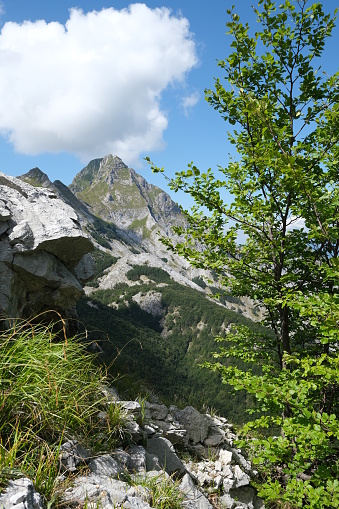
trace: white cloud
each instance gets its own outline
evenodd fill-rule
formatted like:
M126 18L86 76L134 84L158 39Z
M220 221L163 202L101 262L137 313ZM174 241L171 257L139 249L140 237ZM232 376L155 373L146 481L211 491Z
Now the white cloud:
M67 151L77 155L84 161L110 153L117 154L130 163L135 162L141 152L161 148L163 141L162 135L167 126L167 118L160 106L161 93L170 84L176 81L183 82L188 71L197 64L197 58L187 19L175 16L166 8L149 9L145 4L131 4L128 9L118 10L110 8L84 14L81 10L73 9L65 26L57 22L47 23L42 20L20 24L9 22L3 26L0 36L0 61L2 70L0 76L0 133L8 138L18 152L26 154Z
M187 116L192 108L198 103L200 97L198 92L194 92L188 96L184 97L182 100L182 105L184 112L185 115Z
M287 230L289 231L297 229L305 229L305 219L301 217L299 217L291 216L287 224Z
M5 13L5 11L4 6L2 2L0 2L0 16Z

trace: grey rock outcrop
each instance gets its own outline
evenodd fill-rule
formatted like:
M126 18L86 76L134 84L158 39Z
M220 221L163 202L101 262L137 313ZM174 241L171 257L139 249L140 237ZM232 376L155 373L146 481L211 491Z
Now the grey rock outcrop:
M129 434L115 450L96 455L73 440L63 443L60 452L60 469L63 478L71 473L72 479L71 485L62 490L61 505L66 509L72 509L86 505L90 509L100 508L107 509L149 509L156 506L153 497L154 483L172 486L176 482L176 495L181 501L182 509L264 509L263 501L258 497L256 491L251 485L251 479L256 476L250 464L232 443L236 437L230 424L223 418L200 413L191 406L181 410L174 406L168 408L162 404L146 402L142 413L139 402L119 400L115 391L104 388L108 405L112 404L111 397L113 393L118 405L126 412L125 434L130 427L129 423L134 422L140 429L140 438L136 443ZM0 509L43 509L42 499L28 479L23 478L10 482L7 488L0 496ZM217 446L208 446L210 436L223 437ZM196 430L200 425L204 431L199 435Z
M163 469L170 475L174 475L179 476L184 474L186 470L184 466L176 454L173 446L169 440L165 438L161 437L155 437L148 440L147 445L147 452L153 456L157 458L158 465Z
M0 509L44 509L44 506L41 495L35 491L32 481L26 478L22 478L10 481L8 486L5 492L0 494Z
M142 438L139 443L90 460L88 464L90 472L85 476L77 477L72 487L65 491L63 502L66 506L76 500L78 504L87 500L94 508L98 502L105 508L122 507L147 509L153 506L147 486L147 479L159 479L159 482L174 482L173 479L179 479L177 486L183 497L182 507L186 509L211 509L215 507L226 509L264 509L263 501L258 497L255 490L250 484L255 474L239 449L233 448L233 442L236 437L231 426L225 418L201 414L191 406L181 410L174 406L168 408L162 404L146 402L142 416L140 412L140 406L137 402L117 400L127 413L129 421L145 419L140 425ZM180 444L180 450L185 450L185 460L180 459L175 447ZM217 445L209 445L211 437L218 437L211 441Z
M63 471L74 472L79 465L83 465L90 459L91 455L89 451L83 447L75 440L70 440L61 445L60 450L60 458L59 456L60 464L60 471L63 472Z
M193 444L202 443L204 442L208 435L208 431L210 424L208 418L204 415L200 414L197 410L190 406L182 410L175 413L175 416L178 421L186 430L186 436L187 440Z
M189 474L185 474L180 485L180 489L186 496L187 500L185 504L185 508L200 509L212 509L212 506L208 500L203 494L195 485L190 475Z
M84 256L93 249L92 241L81 230L77 216L73 209L57 198L51 190L43 187L37 188L18 179L0 173L0 313L3 318L30 318L50 310L58 311L63 318L75 318L75 304L83 292L77 273L77 268ZM78 274L87 274L91 271L89 267L85 269L83 261Z

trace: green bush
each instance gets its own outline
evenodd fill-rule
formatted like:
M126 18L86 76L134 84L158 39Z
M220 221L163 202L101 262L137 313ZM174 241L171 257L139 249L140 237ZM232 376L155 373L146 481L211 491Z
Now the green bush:
M183 507L184 497L179 488L180 481L175 480L164 472L159 472L159 475L152 477L143 477L139 475L132 477L128 477L128 481L137 488L141 486L149 491L151 498L150 502L151 506L160 509L182 509Z
M91 253L95 263L95 270L90 283L87 283L88 286L99 287L97 280L100 276L102 276L104 271L109 267L113 265L117 262L119 258L115 257L108 253L97 248L95 248L92 253Z
M199 286L203 289L205 289L207 286L204 280L200 277L194 277L193 279L192 277L192 282L193 282Z

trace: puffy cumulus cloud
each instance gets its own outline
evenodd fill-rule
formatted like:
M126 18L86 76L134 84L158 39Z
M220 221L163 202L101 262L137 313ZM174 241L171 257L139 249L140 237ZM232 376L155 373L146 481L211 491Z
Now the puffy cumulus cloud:
M110 153L116 153L130 163L135 162L141 152L161 148L163 144L163 133L167 126L167 118L160 105L161 92L171 83L184 81L187 73L197 62L195 47L187 19L175 16L166 8L149 9L145 4L131 4L128 9L118 10L111 8L85 13L78 9L73 9L65 26L57 22L46 23L42 20L18 24L10 21L3 26L0 36L0 59L2 71L0 77L0 133L12 143L16 151L26 154L66 151L77 155L84 161Z

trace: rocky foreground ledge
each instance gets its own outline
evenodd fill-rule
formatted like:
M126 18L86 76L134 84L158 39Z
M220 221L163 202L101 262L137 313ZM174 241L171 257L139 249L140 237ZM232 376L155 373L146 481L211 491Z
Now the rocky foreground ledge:
M105 391L109 404L118 404L125 409L127 420L124 436L119 447L108 454L97 456L74 440L63 443L60 459L60 475L66 478L67 472L78 473L71 485L62 494L62 507L70 509L87 507L89 509L151 509L151 493L145 486L145 479L175 479L180 481L179 488L183 496L182 507L188 509L264 509L264 504L250 485L251 478L255 476L250 464L235 446L233 442L236 437L231 426L225 418L202 414L189 406L180 411L175 405L170 407L157 403L130 401L120 401L114 389L108 387ZM44 509L42 498L34 489L32 482L27 477L11 481L6 489L0 496L0 509ZM100 418L106 419L105 412L101 412Z

